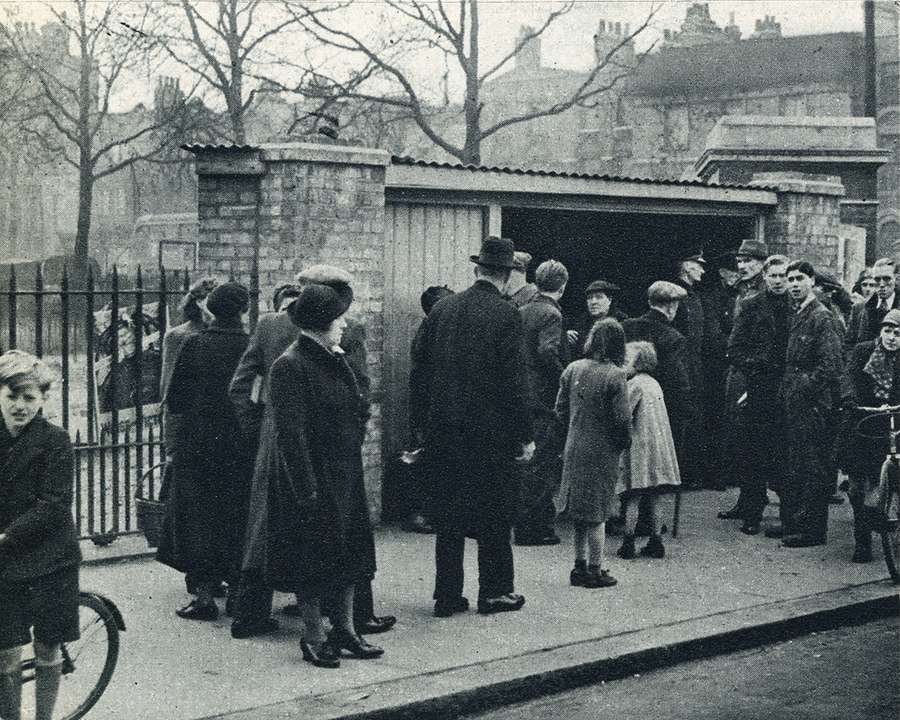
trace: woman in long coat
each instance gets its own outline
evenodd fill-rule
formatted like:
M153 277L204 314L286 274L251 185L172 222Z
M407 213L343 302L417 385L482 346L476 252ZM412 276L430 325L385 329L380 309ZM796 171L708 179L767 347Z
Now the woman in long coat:
M227 391L231 378L249 340L240 320L248 308L249 296L246 289L235 283L227 283L216 288L208 297L207 308L215 317L208 327L186 341L177 359L168 390L166 404L170 414L180 416L179 431L172 442L173 473L162 537L157 555L159 561L185 573L188 586L196 591L197 598L176 613L184 619L215 620L219 613L211 594L223 579L236 584L246 519L250 477L252 473L252 451L241 432Z
M594 588L613 586L617 581L602 569L605 523L619 509L616 493L621 453L630 445L630 417L625 373L621 366L624 361L624 332L618 321L608 318L597 322L590 332L586 345L591 357L570 363L562 375L556 405L557 419L569 429L564 450L562 480L555 504L559 513L567 509L575 525L575 565L570 577L571 584Z
M279 456L278 469L269 477L266 580L274 590L296 593L305 625L301 646L304 659L319 667L338 667L342 648L363 659L380 656L383 651L362 639L354 630L353 613L354 585L375 576L374 544L364 487L361 449L368 409L355 377L339 346L346 323L344 316L350 301L325 285L309 285L289 307L288 314L301 331L298 339L272 365L269 380L270 399L273 405L276 442L270 446ZM323 631L321 605L324 599L334 602L333 629L326 639Z

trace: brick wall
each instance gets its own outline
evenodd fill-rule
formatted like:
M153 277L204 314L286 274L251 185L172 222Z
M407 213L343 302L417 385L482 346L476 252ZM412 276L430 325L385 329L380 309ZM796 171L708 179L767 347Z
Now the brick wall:
M353 275L354 302L348 314L366 326L368 365L372 386L372 414L363 451L367 493L373 518L380 513L381 461L381 386L384 330L383 323L384 268L383 263L384 187L388 155L382 151L356 147L297 143L246 149L210 148L198 152L200 245L200 266L202 271L251 283L256 263L261 311L266 309L275 286L292 281L298 271L312 264L325 263L342 267Z
M778 188L778 205L765 217L765 239L771 253L782 253L793 259L805 259L818 269L837 275L843 266L840 258L841 248L841 200L845 190L837 177L788 172L778 173L761 173L754 175L751 185L774 186Z

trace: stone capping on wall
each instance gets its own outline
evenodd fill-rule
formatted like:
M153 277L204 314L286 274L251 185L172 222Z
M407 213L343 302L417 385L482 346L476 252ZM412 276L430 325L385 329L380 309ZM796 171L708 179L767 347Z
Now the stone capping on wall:
M387 167L390 163L390 154L384 150L359 146L337 145L329 145L313 143L296 143L264 144L259 146L259 157L264 162L298 162L344 164L366 166Z
M845 195L845 189L839 176L819 175L797 172L766 172L762 173L755 173L749 185L754 186L776 187L780 193L795 193L814 194L841 197Z

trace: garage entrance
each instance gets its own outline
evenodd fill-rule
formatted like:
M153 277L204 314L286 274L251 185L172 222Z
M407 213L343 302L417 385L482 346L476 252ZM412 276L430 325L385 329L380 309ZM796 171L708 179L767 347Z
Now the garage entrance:
M575 315L583 311L583 290L593 280L601 277L619 285L623 289L617 305L629 315L641 314L646 308L645 290L655 279L673 280L673 263L683 252L703 250L706 259L736 249L744 238L755 237L756 219L750 216L695 215L610 212L512 207L502 209L502 234L515 242L517 248L529 252L534 259L528 275L531 281L535 268L546 259L555 258L565 263L570 275L569 285L561 304L566 315ZM704 281L715 282L716 276L709 272Z

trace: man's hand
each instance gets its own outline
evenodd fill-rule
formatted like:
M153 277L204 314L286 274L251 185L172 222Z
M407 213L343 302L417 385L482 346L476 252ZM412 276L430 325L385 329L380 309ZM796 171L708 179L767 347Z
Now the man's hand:
M578 342L579 336L578 331L574 330L568 330L566 333L568 341L570 345L574 345Z
M534 456L535 450L535 445L534 441L532 441L526 445L523 445L521 453L516 459L516 461L524 463L530 462Z
M7 535L4 533L0 533L0 547L1 547L7 543Z

